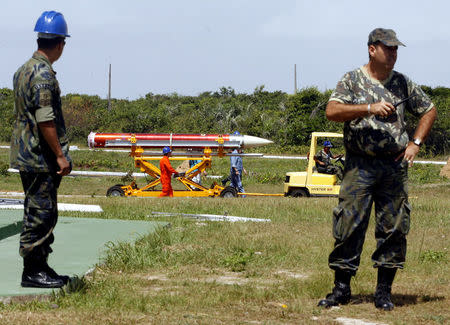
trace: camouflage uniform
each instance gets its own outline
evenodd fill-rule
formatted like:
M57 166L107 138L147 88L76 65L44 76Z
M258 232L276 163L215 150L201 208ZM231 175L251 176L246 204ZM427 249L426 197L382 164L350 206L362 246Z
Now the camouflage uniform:
M59 83L56 79L56 74L47 58L38 52L35 52L32 58L28 61L15 73L13 82L15 99L14 113L16 117L11 141L10 160L11 167L19 169L25 194L24 209L24 224L20 242L20 255L24 257L31 255L47 256L51 251L50 245L53 241L53 229L57 221L57 192L61 179L56 173L59 168L54 154L40 132L38 122L54 121L58 138L63 152L69 162L71 161L68 151L69 146L62 112Z
M333 165L331 159L333 155L332 155L331 151L327 154L324 150L320 150L315 156L316 159L320 161L325 163L325 166L321 165L320 164L316 162L316 168L319 173L333 174L337 175L339 179L342 179L343 174L342 170L339 166Z
M372 257L375 267L403 268L406 252L406 236L409 230L410 214L410 207L408 203L407 174L407 162L394 160L406 149L409 139L405 127L405 109L418 117L432 109L433 105L422 89L400 73L393 71L385 81L381 82L371 78L363 66L344 75L329 100L349 104L369 104L384 100L393 104L413 94L418 95L398 106L393 114L385 118L371 115L345 122L344 129L344 142L346 153L344 176L339 197L339 204L333 211L333 235L335 239L335 246L329 257L329 267L335 270L345 270L354 275L358 268L363 244L373 202L375 202L376 228L375 233L377 248Z

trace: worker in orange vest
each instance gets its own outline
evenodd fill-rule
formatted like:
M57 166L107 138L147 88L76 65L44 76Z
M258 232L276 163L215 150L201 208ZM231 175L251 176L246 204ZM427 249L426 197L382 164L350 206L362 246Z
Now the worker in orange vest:
M163 157L160 161L160 170L161 172L160 181L162 185L162 193L158 196L162 197L166 196L173 197L173 190L171 184L171 178L172 174L175 174L176 178L179 174L176 171L171 165L169 159L170 155L171 157L172 150L167 146L163 148Z

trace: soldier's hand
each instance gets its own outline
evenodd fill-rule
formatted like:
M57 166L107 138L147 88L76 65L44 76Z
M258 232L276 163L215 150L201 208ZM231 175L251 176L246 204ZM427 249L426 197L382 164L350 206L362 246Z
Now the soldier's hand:
M58 169L60 170L56 173L62 176L68 175L71 171L71 166L69 162L64 155L59 157L57 157L57 163L60 169Z
M395 160L397 161L401 159L402 159L408 162L408 167L412 167L415 157L419 151L420 148L416 145L414 143L410 142L407 147Z
M382 101L372 104L371 103L371 108L370 110L371 114L376 115L383 117L386 117L394 113L396 110L392 103Z
M420 147L414 144L415 143L410 142L404 152L395 159L397 160L402 159L406 161L407 161L409 167L412 167L415 157L419 151Z

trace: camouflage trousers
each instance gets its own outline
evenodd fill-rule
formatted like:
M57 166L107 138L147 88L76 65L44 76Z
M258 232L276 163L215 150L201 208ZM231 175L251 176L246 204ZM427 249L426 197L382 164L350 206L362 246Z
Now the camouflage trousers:
M318 172L320 173L331 174L335 174L341 181L343 178L343 172L341 167L336 165L330 164L324 167L320 165L316 167Z
M375 236L377 243L376 249L372 256L375 267L403 268L406 255L406 236L409 231L410 223L410 206L408 202L407 173L407 163L403 161L395 161L391 159L378 159L347 154L345 162L344 177L339 196L339 204L333 211L333 235L335 239L334 248L329 256L329 265L331 269L345 270L355 275L359 266L361 253L373 203L375 203L375 215L376 221Z
M23 187L25 194L24 206L23 229L20 238L20 245L19 252L22 257L47 258L52 251L50 247L54 240L53 230L56 225L58 217L57 202L57 190L61 181L61 176L53 173L44 173L20 172Z

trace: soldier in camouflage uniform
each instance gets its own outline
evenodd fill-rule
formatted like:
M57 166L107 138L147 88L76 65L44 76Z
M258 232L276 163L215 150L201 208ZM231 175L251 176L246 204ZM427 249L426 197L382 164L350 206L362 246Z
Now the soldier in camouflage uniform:
M330 148L333 147L329 140L324 141L324 145L323 149L318 152L314 157L314 161L316 162L316 168L319 173L331 174L335 174L341 181L343 177L343 171L341 167L336 165L332 165L331 159L337 159L343 157L343 155L332 155Z
M35 29L38 33L38 49L28 61L16 71L13 79L15 102L14 110L15 120L11 142L10 161L11 167L19 170L25 194L23 230L20 237L20 245L19 252L24 260L24 266L21 285L27 287L37 287L48 288L61 287L69 280L69 276L61 276L48 266L47 261L48 256L52 251L50 247L54 240L53 231L57 222L58 215L57 206L57 192L62 176L69 174L71 170L71 161L68 150L69 146L61 107L60 90L52 65L62 54L67 35L67 25L62 14L52 11L44 12L38 20Z
M350 284L351 276L355 275L360 263L360 257L373 203L375 203L375 214L376 222L375 235L378 245L372 256L374 267L378 269L378 277L374 303L376 307L385 310L392 310L394 306L391 300L391 288L396 271L404 266L406 251L406 236L409 230L410 218L410 206L408 202L407 172L432 126L437 114L433 104L420 87L404 75L393 70L397 57L398 45L404 46L397 38L394 30L378 28L370 32L368 43L369 63L344 75L329 99L326 112L327 118L333 121L344 122L344 143L346 150L344 176L339 197L339 204L333 211L333 235L335 239L334 248L329 257L329 267L335 271L335 286L330 294L319 302L319 306L327 307L349 303L351 295ZM405 128L405 109L420 118L411 142Z

